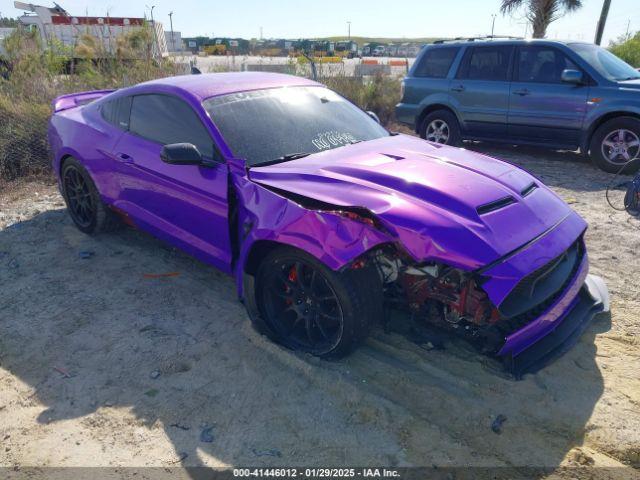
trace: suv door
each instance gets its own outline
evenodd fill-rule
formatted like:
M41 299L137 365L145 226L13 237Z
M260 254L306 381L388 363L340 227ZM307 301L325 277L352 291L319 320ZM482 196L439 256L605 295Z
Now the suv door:
M227 198L227 167L217 150L211 135L194 109L179 97L163 94L142 94L133 97L128 131L121 137L112 154L122 164L120 170L120 196L114 205L132 216L141 227L225 271L230 271L231 256ZM161 160L160 155L163 145L182 142L194 144L207 162L207 166L167 164Z
M450 91L451 101L460 118L462 131L465 137L489 138L506 135L509 104L510 79L510 65L514 47L510 45L489 45L483 46L468 47L455 77L451 83Z
M564 69L582 70L557 47L545 45L522 45L517 48L515 65L511 87L511 97L509 113L509 135L512 139L575 148L579 146L582 125L586 113L589 88L586 83L582 85L563 83L561 77ZM586 81L588 75L583 72Z

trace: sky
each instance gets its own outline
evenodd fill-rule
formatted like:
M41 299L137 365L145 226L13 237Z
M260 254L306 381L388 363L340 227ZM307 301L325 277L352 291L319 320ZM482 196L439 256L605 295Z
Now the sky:
M165 30L169 30L169 12L173 11L173 29L182 32L183 37L196 35L259 38L261 30L264 38L306 38L347 35L347 22L351 21L351 33L355 36L386 37L445 37L486 35L491 33L492 15L496 14L494 34L524 36L526 27L521 15L504 16L499 13L500 0L371 0L312 0L307 2L292 0L230 0L222 1L188 0L57 0L71 15L110 16L135 17L150 16L150 6L155 5L154 18L165 25ZM602 5L602 0L583 0L583 7L578 13L569 14L550 25L547 38L554 38L593 41L597 21ZM640 31L640 0L613 0L605 30L603 45L625 33L629 24L629 32ZM0 0L0 15L15 17L22 13L13 6L13 0ZM26 0L30 3L53 6L48 0Z

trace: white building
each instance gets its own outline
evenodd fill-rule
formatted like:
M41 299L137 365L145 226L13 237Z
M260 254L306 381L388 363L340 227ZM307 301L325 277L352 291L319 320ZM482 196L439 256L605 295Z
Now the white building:
M105 17L92 17L72 16L56 3L54 7L47 7L15 1L14 7L27 12L19 18L20 23L37 29L44 43L48 44L54 39L66 46L74 47L78 42L79 37L85 34L89 34L101 41L106 51L112 52L116 45L116 38L144 25L146 20L142 18ZM153 52L155 56L167 56L168 52L163 25L159 22L154 22L152 26L154 33Z

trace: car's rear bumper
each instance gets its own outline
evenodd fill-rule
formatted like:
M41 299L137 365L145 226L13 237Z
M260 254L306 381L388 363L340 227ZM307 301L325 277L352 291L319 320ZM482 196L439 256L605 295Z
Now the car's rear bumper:
M572 301L564 314L553 323L553 328L543 337L516 355L510 354L503 356L505 366L516 378L520 378L526 373L534 373L569 350L578 340L596 314L609 311L609 294L605 283L599 276L587 275L577 295Z
M416 120L418 114L419 106L414 104L400 103L395 106L395 112L396 120L400 123L414 127Z

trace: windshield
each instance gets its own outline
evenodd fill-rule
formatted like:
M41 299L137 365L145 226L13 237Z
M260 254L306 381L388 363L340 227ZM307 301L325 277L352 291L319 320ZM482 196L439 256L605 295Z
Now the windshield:
M601 74L606 78L612 81L618 81L635 79L640 78L640 73L628 64L607 50L595 45L589 44L570 44L569 46L580 56Z
M284 87L231 94L210 98L204 102L204 106L235 156L244 159L250 167L278 160L285 160L336 148L361 141L367 141L390 135L387 131L364 112L331 90L321 87Z

